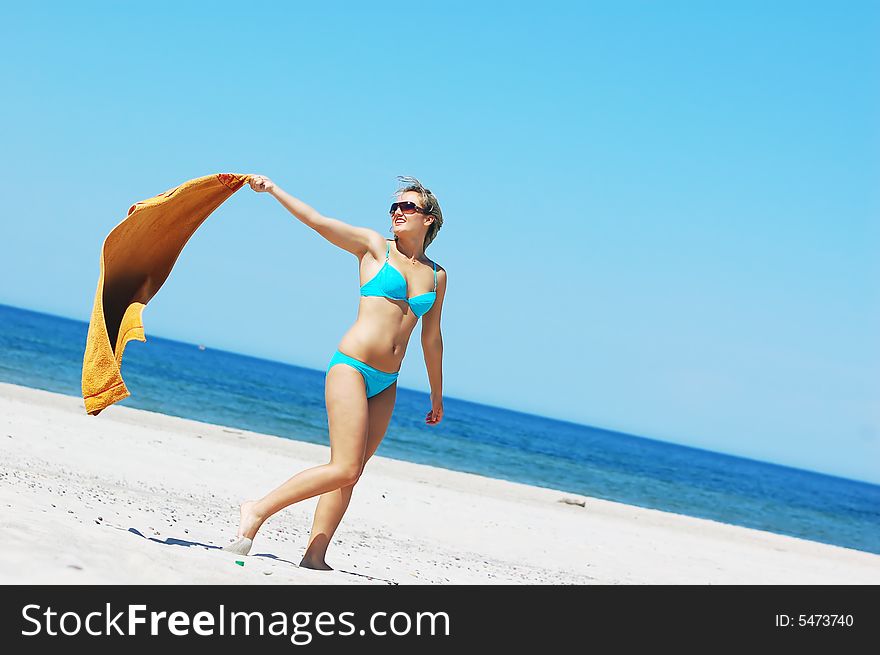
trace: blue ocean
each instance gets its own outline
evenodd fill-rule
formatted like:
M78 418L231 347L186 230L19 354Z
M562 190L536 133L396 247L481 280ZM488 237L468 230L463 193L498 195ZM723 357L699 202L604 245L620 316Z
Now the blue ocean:
M430 404L426 393L399 388L394 416L378 455L753 528L880 554L880 486L697 449L446 397L443 422L429 427L420 422ZM121 405L328 446L323 384L325 372L160 338L148 333L148 343L130 342L125 353L122 373L132 394ZM0 305L0 381L81 397L81 368L88 323Z

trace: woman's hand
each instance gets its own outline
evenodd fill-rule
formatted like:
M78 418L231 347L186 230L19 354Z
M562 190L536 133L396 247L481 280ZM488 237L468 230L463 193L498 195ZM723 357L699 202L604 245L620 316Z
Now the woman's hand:
M442 396L431 394L431 399L432 409L426 416L426 424L431 425L435 425L441 421L443 416L443 409Z
M267 177L262 175L250 175L248 182L255 192L271 192L275 187L274 183Z

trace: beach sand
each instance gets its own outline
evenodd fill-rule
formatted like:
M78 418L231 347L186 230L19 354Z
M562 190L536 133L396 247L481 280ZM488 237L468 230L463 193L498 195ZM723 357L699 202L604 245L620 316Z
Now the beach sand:
M330 448L114 405L95 418L85 413L82 399L0 382L0 524L4 545L0 565L0 584L14 584L616 584L880 584L880 555L547 489L383 458L380 450L367 465L326 557L334 572L298 568L309 534L316 497L286 508L266 521L247 558L219 550L235 538L240 500L260 496L304 468L327 462ZM585 500L584 507L563 500Z

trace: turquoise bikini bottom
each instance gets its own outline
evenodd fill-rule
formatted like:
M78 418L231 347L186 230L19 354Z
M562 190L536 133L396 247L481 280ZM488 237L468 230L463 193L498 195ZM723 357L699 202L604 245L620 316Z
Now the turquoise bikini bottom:
M349 356L337 350L332 357L327 369L328 372L334 365L342 363L347 364L360 372L364 380L366 388L366 397L369 398L376 395L381 392L397 380L399 372L390 373L378 370L359 360Z

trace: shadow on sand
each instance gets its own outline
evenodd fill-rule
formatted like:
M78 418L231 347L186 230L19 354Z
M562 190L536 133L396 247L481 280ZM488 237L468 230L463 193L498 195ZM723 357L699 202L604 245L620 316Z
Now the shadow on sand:
M152 537L148 537L135 528L131 527L126 530L129 533L159 544L169 546L192 547L199 547L211 550L217 550L222 551L222 547L215 545L169 537L164 539L159 539ZM341 569L331 569L331 571L335 571L343 574L365 578L372 581L377 581L392 585L400 584L395 581L365 574ZM256 553L248 555L248 557L257 557L269 559L291 565L297 568L304 568L291 561L279 557L270 553Z

